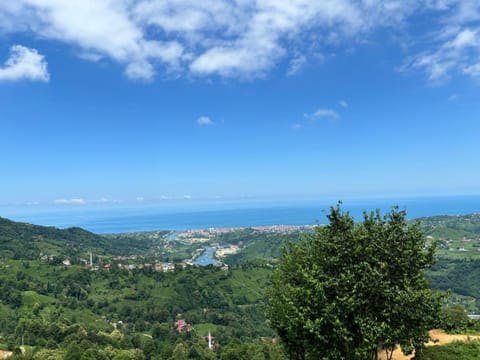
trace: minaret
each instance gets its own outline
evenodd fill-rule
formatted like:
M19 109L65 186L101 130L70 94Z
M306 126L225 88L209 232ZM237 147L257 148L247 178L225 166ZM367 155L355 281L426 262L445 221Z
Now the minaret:
M90 267L94 268L93 267L93 255L91 251L90 253Z
M210 331L209 329L208 340L208 346L211 351L213 349L211 335Z

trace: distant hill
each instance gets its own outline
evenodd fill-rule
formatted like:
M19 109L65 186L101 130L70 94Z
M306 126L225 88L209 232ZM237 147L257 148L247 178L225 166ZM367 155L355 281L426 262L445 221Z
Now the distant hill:
M465 237L468 238L480 238L480 214L476 213L471 214L454 216L450 215L423 217L419 219L421 223L421 228L426 234L434 237L455 240L459 240Z
M40 253L56 255L68 253L72 251L76 251L80 248L87 248L103 253L108 250L111 246L110 242L105 238L77 227L65 229L58 229L54 227L48 227L12 221L4 218L0 218L0 257L4 258L25 259L37 259Z
M456 216L448 215L433 216L416 219L420 221L420 228L426 235L431 237L437 241L438 256L458 259L467 258L480 258L480 214L476 214L460 215ZM301 234L311 230L298 231L285 234L273 231L269 233L261 232L256 232L250 229L245 229L221 235L217 240L231 243L235 240L242 239L241 251L235 255L231 255L226 258L226 262L230 264L236 264L259 259L268 260L278 258L281 254L282 245L287 241L296 241Z
M77 227L61 229L11 221L0 217L0 258L31 259L38 258L39 254L64 255L93 252L100 255L121 255L146 253L155 248L163 248L162 239L170 233L168 231L146 232L119 234L113 234L106 236L98 235ZM470 214L455 216L435 216L420 218L420 229L437 241L439 255L455 258L480 257L480 214ZM240 244L241 252L227 257L225 261L230 264L237 264L259 259L268 261L280 257L281 248L285 241L295 241L300 235L301 231L292 232L287 234L273 231L268 233L245 228L222 234L211 240L223 243Z

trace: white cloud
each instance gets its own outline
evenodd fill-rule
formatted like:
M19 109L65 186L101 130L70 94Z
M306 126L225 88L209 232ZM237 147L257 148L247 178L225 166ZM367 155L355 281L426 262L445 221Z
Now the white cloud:
M54 203L59 204L75 204L82 205L87 203L86 200L79 198L74 198L70 199L58 199L54 201Z
M477 63L480 58L480 27L476 28L455 28L447 29L435 38L438 44L436 50L432 51L424 51L413 57L399 69L404 71L413 69L425 71L428 76L428 80L432 82L441 82L447 79L456 72L463 73L475 78L480 77L480 72L475 70Z
M133 22L131 7L136 3L131 1L98 0L65 1L61 0L18 0L16 7L0 2L0 19L9 18L8 26L3 26L9 31L22 31L26 30L22 24L28 23L28 30L33 32L44 38L57 40L71 44L79 48L83 58L88 57L93 60L105 56L126 66L126 75L135 79L150 79L153 75L152 63L158 62L167 66L175 66L178 59L182 54L183 49L175 40L159 41L148 39L145 34L148 24L141 24Z
M213 125L215 123L208 117L206 116L202 116L196 120L197 124L201 126L209 125Z
M349 106L348 102L342 99L343 100L341 100L338 102L341 107L343 108L347 108Z
M188 200L192 199L192 196L190 195L178 195L180 196L174 195L175 196L167 195L163 195L159 198L162 200Z
M0 81L13 81L25 79L27 80L48 82L50 77L47 68L47 63L43 55L39 54L37 50L20 45L15 45L10 48L10 56L6 61L3 67L0 68Z
M480 78L480 62L478 63L477 63L464 67L463 70L464 73L476 78Z
M315 112L311 113L306 113L302 116L304 116L304 121L298 122L293 124L292 127L293 130L298 130L307 126L314 124L317 120L322 119L327 120L333 123L340 118L340 114L336 110L329 108L318 108Z
M25 202L15 202L14 205L21 206L34 206L41 205L41 203L37 201L29 201Z
M78 55L79 58L93 62L97 62L103 59L104 57L101 55L97 53L93 52L80 52Z
M123 203L123 200L112 199L110 198L103 197L101 198L96 200L92 200L86 201L84 201L90 203L111 204L116 204Z
M475 47L479 45L479 40L477 37L478 30L464 29L459 32L453 40L448 42L445 47L450 47L460 49L465 47L469 47L473 46Z
M436 22L437 27L431 30L431 35L422 41L427 43L424 49L408 59L399 70L405 71L418 70L426 73L429 81L433 83L441 83L455 75L462 74L475 78L480 78L480 71L477 71L480 57L480 2L476 0L445 0L436 2L437 7L431 6L439 11L434 15L440 20Z
M307 58L303 55L302 54L298 54L291 60L288 68L287 75L291 76L296 74L304 67L307 62Z
M54 200L55 205L56 204L72 204L76 205L95 204L118 204L123 203L123 200L112 199L110 198L102 197L98 199L88 199L78 198L64 199L66 198Z
M34 33L40 38L59 41L72 45L79 57L93 61L107 58L124 66L126 76L133 79L150 80L158 73L203 76L215 75L246 78L262 76L280 64L286 66L287 75L295 74L311 59L319 57L322 46L352 46L367 41L370 33L380 28L408 34L409 19L424 14L430 15L432 29L438 27L438 38L411 58L402 69L426 71L431 79L442 78L455 69L471 76L478 76L472 59L478 59L479 36L473 22L480 20L480 3L476 0L291 0L287 1L269 0L87 0L16 0L0 2L0 33ZM413 34L413 43L418 34Z
M128 77L132 79L147 80L148 80L152 79L154 75L154 71L153 66L149 63L145 61L141 61L139 62L134 62L129 64L126 69L125 72Z
M309 119L329 118L330 119L334 120L339 118L339 116L338 112L332 109L325 108L321 108L319 109L313 113L309 114L305 114L305 117Z

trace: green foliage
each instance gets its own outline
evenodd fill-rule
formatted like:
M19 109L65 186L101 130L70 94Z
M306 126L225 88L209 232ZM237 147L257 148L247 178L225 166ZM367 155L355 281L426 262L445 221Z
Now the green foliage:
M463 259L454 259L440 258L437 264L432 267L428 275L432 282L432 286L438 289L446 291L451 291L455 294L470 297L476 299L475 304L472 305L473 311L478 311L479 307L480 291L480 284L478 280L480 276L480 260L467 258Z
M300 231L284 234L273 232L257 232L251 229L247 229L243 230L239 230L232 234L223 234L221 238L225 242L238 244L240 241L242 244L242 250L236 254L227 256L225 260L226 263L231 265L238 264L245 264L254 260L261 259L267 261L271 261L277 259L281 256L281 249L284 244L289 241L293 242L297 240L300 234Z
M0 258L6 259L29 260L38 259L41 253L55 255L62 255L67 256L78 251L78 247L87 247L103 253L107 249L111 252L115 252L114 243L110 242L104 237L100 236L79 228L70 228L62 230L52 227L39 226L25 223L14 222L0 217Z
M223 348L220 355L220 359L225 360L285 360L286 356L283 351L281 347L275 345L263 343L263 344L251 344L242 343L239 341L234 341L227 346Z
M157 249L157 246L163 243L163 239L171 232L165 230L163 231L135 232L115 234L107 234L103 236L114 246L121 255L136 254L148 254Z
M336 206L328 216L330 223L323 227L317 227L314 235L305 237L296 244L290 244L286 247L280 264L272 277L272 286L269 292L268 317L289 351L291 358L304 359L359 359L376 358L378 348L385 348L391 353L398 342L405 349L420 348L428 337L427 331L433 324L440 305L440 299L431 292L422 270L433 264L434 245L427 243L417 224L408 225L405 218L405 212L394 209L383 217L378 213L365 214L363 223L356 224L351 216Z
M467 331L470 324L470 320L465 310L462 306L458 305L454 305L442 308L439 317L439 327L449 333L463 333Z
M438 254L443 257L454 259L476 258L480 258L480 214L473 214L454 216L433 216L419 219L420 223L420 229L427 235L435 239L438 244Z
M423 349L421 353L415 357L415 360L478 360L480 355L480 341L470 341L466 342L455 342L448 344L440 346L433 346Z
M167 273L157 273L146 269L131 271L90 271L77 266L67 268L37 260L29 261L29 266L24 267L24 261L11 260L3 264L6 271L0 272L1 298L0 336L5 342L5 348L16 349L24 339L25 343L38 349L51 350L48 354L79 360L124 358L132 355L128 350L139 349L145 359L155 358L168 359L172 356L176 341L183 341L188 356L209 359L213 352L204 349L208 342L203 338L210 329L218 345L225 346L237 338L244 342L252 342L264 337L270 340L275 334L265 321L263 299L271 269L252 266L224 271L215 267L188 268L184 270ZM181 318L192 324L193 332L179 334L174 327L174 322ZM6 302L7 294L18 294L16 302ZM120 321L124 322L114 332L110 322ZM47 351L37 356L47 355Z
M444 215L421 218L421 230L429 235L441 238L458 239L465 237L476 238L480 235L480 214L475 213L473 214L454 216L448 216Z
M5 259L28 260L39 259L41 252L45 255L54 255L53 262L60 263L63 259L58 256L68 257L79 255L83 249L85 253L82 255L86 257L87 251L92 251L96 254L107 255L127 255L131 253L137 254L141 252L145 252L152 247L156 243L150 239L142 238L138 239L133 236L121 235L107 237L98 235L77 227L61 229L11 221L0 217L0 258ZM163 232L158 232L159 236L165 235L169 232L165 231Z

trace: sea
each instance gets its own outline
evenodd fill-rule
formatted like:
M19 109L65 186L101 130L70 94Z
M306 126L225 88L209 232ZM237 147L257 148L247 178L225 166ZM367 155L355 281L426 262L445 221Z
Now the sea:
M313 199L315 200L235 201L210 203L206 202L193 202L186 200L174 204L122 205L109 206L103 205L90 206L86 205L48 207L35 206L25 207L6 206L0 207L0 216L18 221L47 226L54 226L59 228L80 227L98 234L161 230L175 230L179 231L191 229L226 228L283 225L303 225L324 224L330 207L336 205L337 201L331 200ZM408 219L438 215L458 215L480 212L480 195L473 196L451 196L351 199L343 200L342 209L349 212L357 220L361 220L363 211L372 211L378 208L383 214L395 206L406 211Z

